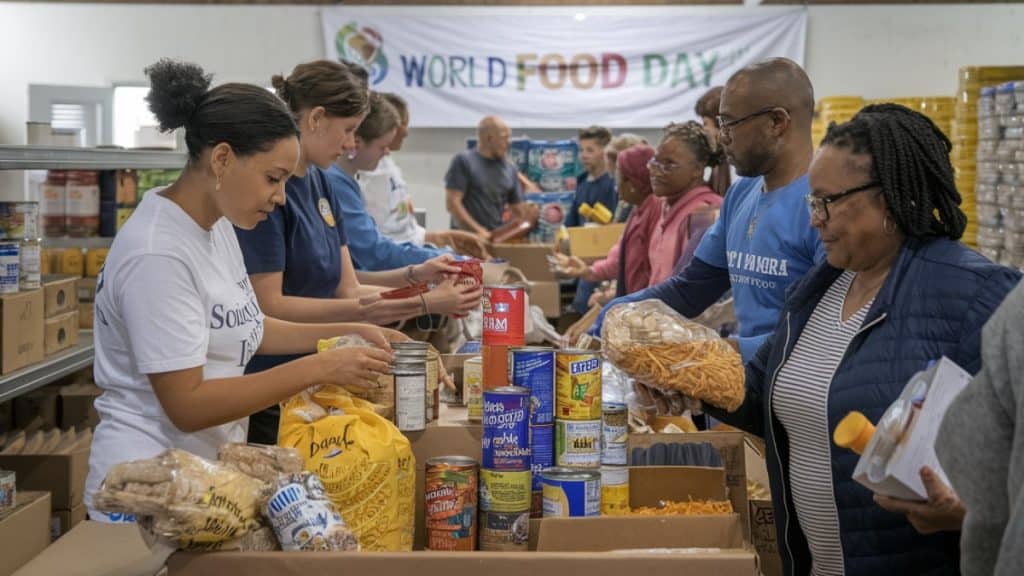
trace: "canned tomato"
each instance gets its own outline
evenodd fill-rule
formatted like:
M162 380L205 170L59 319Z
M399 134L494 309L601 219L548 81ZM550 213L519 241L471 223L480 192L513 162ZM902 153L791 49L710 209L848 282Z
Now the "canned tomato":
M543 470L554 466L554 425L547 425L543 426L530 426L531 465L532 475L532 491L541 491L540 475Z
M483 392L482 379L482 357L474 357L469 359L464 363L463 376L463 396L467 406L468 420L471 422L481 422L482 418L482 396Z
M542 475L543 487L543 501L544 517L588 517L600 515L601 495L601 475L596 471L571 469L562 467L556 467L545 470Z
M511 385L508 376L508 353L509 347L505 346L491 345L483 345L481 350L483 377L483 387L486 391Z
M555 461L557 466L566 467L593 468L599 468L601 464L601 434L602 424L601 420L585 421L569 421L557 420L555 426Z
M510 384L514 386L521 386L529 389L531 396L531 425L545 425L553 423L554 417L554 349L542 347L520 347L510 348L508 361L509 377Z
M20 246L18 242L0 242L0 293L15 293L19 291L20 250Z
M596 420L602 417L601 405L602 391L601 383L602 373L601 360L598 353L582 350L567 350L556 352L556 374L555 378L556 398L556 418L567 420Z
M629 468L624 466L603 466L601 470L601 515L611 516L620 515L626 515L630 513L629 487Z
M525 305L526 295L524 286L492 286L484 286L483 299L483 343L492 345L521 346L525 344L525 319L526 309Z
M480 551L506 551L521 552L528 551L530 520L528 511L510 513L496 512L480 512Z
M482 441L483 467L490 470L513 470L530 471L529 426L529 391L519 387L504 387L494 390L486 390L483 395L483 437Z
M28 238L37 238L41 236L39 222L39 204L34 202L0 202L0 239L10 239L14 240Z
M478 467L477 462L471 458L460 456L445 456L429 459L426 464L424 493L425 497L425 518L427 534L426 549L438 551L473 551L476 547L477 521Z
M521 471L510 471L481 469L480 510L491 512L521 512L529 510L531 494L531 474L529 470Z
M33 290L41 288L41 239L23 239L20 244L19 267L19 285L21 290Z
M602 464L608 465L623 466L627 465L628 421L628 410L626 404L616 403L608 403L603 405L602 434Z

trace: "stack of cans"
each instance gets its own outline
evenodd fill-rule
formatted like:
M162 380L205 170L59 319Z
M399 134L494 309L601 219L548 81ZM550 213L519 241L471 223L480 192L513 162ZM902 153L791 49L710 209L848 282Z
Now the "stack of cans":
M629 495L629 470L627 464L628 426L628 408L626 404L618 403L604 403L603 408L602 426L601 477L601 515L621 515L628 514L630 510Z
M480 473L480 518L479 525L480 551L526 551L528 547L531 498L531 455L529 446L530 424L530 392L527 388L507 386L491 390L485 390L483 394L483 418L482 467Z
M510 348L508 361L510 374L509 379L514 386L526 388L530 391L530 437L532 481L531 489L532 493L531 516L542 517L542 493L541 474L544 469L554 466L554 397L555 353L552 348L537 347Z

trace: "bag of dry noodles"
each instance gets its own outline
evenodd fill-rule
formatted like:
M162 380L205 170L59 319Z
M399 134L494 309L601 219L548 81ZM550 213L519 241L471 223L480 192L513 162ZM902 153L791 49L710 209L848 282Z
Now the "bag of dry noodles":
M734 411L742 404L745 394L745 374L740 355L713 330L686 319L658 299L617 305L607 313L602 328L603 351L608 360L631 377L645 384L667 390L674 390L729 411Z

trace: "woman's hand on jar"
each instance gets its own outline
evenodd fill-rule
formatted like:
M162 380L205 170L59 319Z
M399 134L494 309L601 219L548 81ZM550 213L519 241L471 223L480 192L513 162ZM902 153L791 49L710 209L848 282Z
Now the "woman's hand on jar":
M460 272L459 268L452 265L454 258L451 254L443 254L421 264L413 266L410 279L415 283L422 282L439 283L446 279L449 275L456 275Z
M876 494L873 499L880 507L891 512L906 515L908 520L920 534L930 534L943 531L957 531L961 530L966 510L956 493L939 478L935 471L926 466L921 469L920 474L928 496L927 502L917 502L893 498Z

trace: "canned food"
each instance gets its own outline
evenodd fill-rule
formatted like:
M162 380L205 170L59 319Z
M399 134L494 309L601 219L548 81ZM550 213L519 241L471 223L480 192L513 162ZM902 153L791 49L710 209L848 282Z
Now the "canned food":
M485 286L483 294L483 345L521 346L525 344L525 319L526 309L525 305L526 295L524 286Z
M529 510L531 501L531 474L529 470L523 471L510 471L481 469L480 507L481 511L498 512L521 512Z
M482 360L482 383L484 390L490 390L511 385L508 378L508 346L494 345L485 345L482 346L481 354Z
M425 429L427 405L426 398L427 377L425 361L406 359L408 361L396 362L393 368L394 383L395 423L399 431L417 431Z
M521 347L509 349L508 367L509 371L509 381L511 385L524 387L530 390L531 402L531 425L545 425L552 424L554 419L554 377L555 371L554 352L553 348L537 347Z
M601 464L601 440L602 420L584 421L569 421L557 420L555 426L555 461L557 466L587 468L599 468Z
M509 551L517 552L528 551L530 520L528 511L510 513L498 512L480 512L480 551Z
M86 255L86 276L93 278L98 277L101 270L109 253L109 249L105 248L95 248L88 251Z
M509 470L530 471L529 424L529 392L523 387L504 387L498 389L485 391L483 397L483 436L482 441L483 467L492 470Z
M609 465L625 466L627 462L628 422L628 409L625 404L617 403L608 403L603 406L602 433L602 464Z
M475 551L477 538L477 499L479 482L477 462L471 458L460 456L445 456L429 459L426 464L425 477L425 517L427 536L426 549L437 551Z
M0 470L0 510L12 508L16 505L16 473L13 471Z
M82 252L79 248L70 248L64 250L61 257L61 273L74 275L83 276L84 272L84 258Z
M41 239L23 239L20 244L19 267L19 285L21 290L33 290L41 288Z
M542 489L540 477L543 470L554 466L554 425L547 425L543 426L530 426L531 465L532 475L532 490L536 492Z
M601 408L602 390L601 384L602 372L601 360L599 353L583 350L568 350L556 352L556 374L555 378L556 396L556 418L568 420L599 420L602 414Z
M561 467L555 467L544 471L542 475L543 487L543 501L544 517L591 517L600 515L601 497L601 475L598 471L580 470Z
M463 378L463 395L467 406L468 418L469 422L481 422L482 418L482 397L483 393L482 376L482 357L473 357L466 361L464 365Z
M49 170L40 191L42 220L45 237L58 237L65 236L67 231L66 220L66 204L67 172L59 170Z
M0 239L12 239L37 238L41 235L39 220L39 204L34 202L0 202Z
M612 516L630 514L629 485L629 467L605 466L601 468L601 515Z
M20 244L17 242L0 242L0 293L15 293L19 291L20 278L19 274L20 266Z

